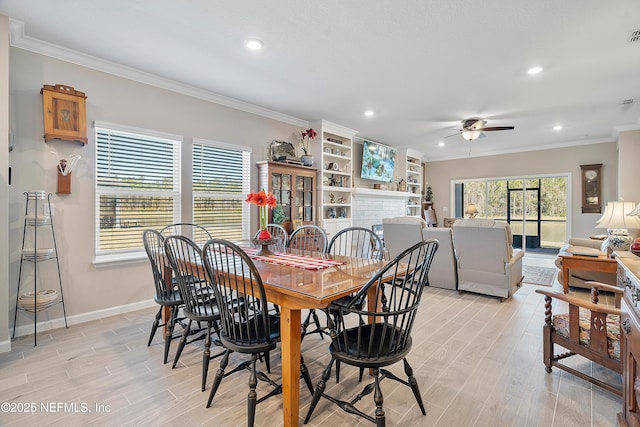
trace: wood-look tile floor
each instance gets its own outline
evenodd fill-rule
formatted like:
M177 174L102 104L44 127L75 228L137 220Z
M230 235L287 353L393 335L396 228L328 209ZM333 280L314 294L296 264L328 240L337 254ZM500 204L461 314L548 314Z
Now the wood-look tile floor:
M391 380L381 382L388 425L393 426L614 426L621 407L621 398L557 369L547 375L542 362L542 329L544 318L544 300L534 291L538 286L524 285L512 299L502 303L496 298L427 287L413 332L414 346L409 357L425 403L427 416L421 414L409 389ZM33 336L22 337L13 341L11 353L0 354L0 402L8 402L10 409L33 408L36 412L0 413L0 426L95 426L130 425L140 426L190 425L246 426L246 397L248 390L248 371L240 372L224 379L211 408L205 406L212 380L218 367L218 358L211 361L206 391L201 393L202 340L186 348L176 369L162 363L163 343L159 332L150 347L146 345L155 310L149 309L39 334L37 347L33 347ZM370 423L343 412L323 398L308 425L315 426L369 425ZM315 384L328 360L327 342L314 333L303 341L303 353ZM328 382L327 393L353 397L364 385L357 382L357 369L342 365L341 383ZM256 425L266 427L282 425L281 396L276 396L258 405ZM553 267L553 256L527 256L524 263ZM272 378L279 382L281 354L277 351L272 354ZM301 383L301 423L311 400L306 387ZM368 395L357 406L372 414L374 406L372 395ZM620 381L618 374L593 366L600 375ZM590 361L579 359L574 363L582 369L592 369ZM259 397L270 389L261 382L258 389ZM391 370L402 377L402 366L394 366ZM229 366L235 366L240 357L235 354ZM171 359L177 346L175 341L170 352Z

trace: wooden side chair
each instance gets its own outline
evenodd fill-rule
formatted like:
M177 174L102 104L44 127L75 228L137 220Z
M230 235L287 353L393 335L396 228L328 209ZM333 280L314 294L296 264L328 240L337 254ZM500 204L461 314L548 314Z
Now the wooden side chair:
M620 318L620 301L625 289L597 282L584 282L591 287L591 301L586 301L561 293L539 289L535 291L545 296L545 324L543 328L543 359L546 369L549 374L554 366L618 395L622 396L622 384L610 384L563 363L564 359L576 355L580 355L621 375L623 371L623 367L621 359ZM598 295L600 291L608 291L615 294L615 307L598 304ZM569 308L568 313L552 314L552 299L568 302ZM556 344L567 350L557 354L555 348Z

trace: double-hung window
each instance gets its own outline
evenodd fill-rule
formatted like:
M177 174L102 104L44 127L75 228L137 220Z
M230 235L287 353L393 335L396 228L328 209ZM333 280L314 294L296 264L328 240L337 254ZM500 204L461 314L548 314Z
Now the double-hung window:
M181 137L157 132L101 122L96 122L96 260L107 258L114 255L124 256L145 251L141 235L146 228L160 228L165 225L177 222L180 216L180 163Z
M192 153L193 216L194 223L205 226L214 238L220 238L232 240L249 238L249 204L244 202L250 189L250 148L223 143L194 139Z

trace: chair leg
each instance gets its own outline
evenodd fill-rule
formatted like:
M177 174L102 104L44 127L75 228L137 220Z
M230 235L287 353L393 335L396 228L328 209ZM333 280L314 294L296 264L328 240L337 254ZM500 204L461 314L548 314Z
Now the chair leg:
M169 317L167 321L165 338L164 357L164 364L166 364L168 359L168 355L173 334L173 331L175 323L175 312L176 308L174 305L171 310Z
M266 351L268 352L265 352L265 364L267 371L267 373L271 373L270 368L270 352Z
M311 395L315 394L314 393L313 385L311 379L308 369L305 364L304 359L301 354L300 368L301 372L301 374L309 390Z
M203 356L202 375L202 391L205 391L206 387L206 381L211 352L210 353L211 339L211 322L207 322L207 329L205 341L204 346Z
M385 413L383 407L383 397L380 386L379 370L377 367L374 371L375 378L375 382L374 401L376 405L375 415L376 423L376 427L385 427L386 420L385 417Z
M552 331L550 325L545 325L543 328L543 360L547 374L552 372L552 363L554 356L554 346L551 337L551 333Z
M324 333L322 329L322 327L320 323L319 318L315 309L312 309L311 311L314 322L316 326L316 330L319 334L322 340L323 338L324 340Z
M253 427L255 419L255 415L257 402L257 394L256 390L257 384L257 379L256 366L257 354L252 354L251 367L251 371L249 380L249 384L248 405L248 426Z
M162 306L161 306L156 315L153 323L148 342L148 346L150 346L155 334L160 322L162 311Z
M211 404L223 377L224 377L225 369L228 363L229 353L230 355L230 350L226 350L221 360L220 359L220 364L213 382L207 403L206 407L209 408Z
M426 415L426 411L423 402L419 389L417 381L413 375L413 371L411 366L406 359L403 359L404 365L404 371L408 378L408 382L413 392L415 398L418 404L423 415Z
M340 379L340 367L341 365L339 360L337 361L336 362L336 383L339 383Z
M323 372L321 379L317 386L316 386L312 401L304 421L304 424L307 424L321 397L326 387L326 383L331 375L331 371L334 361L333 357Z
M175 368L183 350L187 340L188 335L190 334L190 330L192 322L190 319L189 322L183 332L183 334L178 346L172 367L172 369Z

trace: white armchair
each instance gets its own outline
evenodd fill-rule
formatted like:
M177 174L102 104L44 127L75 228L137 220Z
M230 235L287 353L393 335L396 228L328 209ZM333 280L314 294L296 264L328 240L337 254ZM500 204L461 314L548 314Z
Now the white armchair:
M390 260L394 258L406 249L423 240L422 235L422 231L427 225L425 220L419 217L407 216L401 217L383 218L383 223L384 243Z
M439 245L428 273L430 286L435 287L455 290L457 286L457 272L451 232L450 228L440 228L428 227L424 219L417 217L397 217L383 219L383 224L386 248L391 259L409 247L422 240L433 239L438 240Z
M458 219L453 226L453 238L458 264L458 290L465 291L500 297L506 299L513 295L518 289L522 281L522 264L523 252L512 248L512 234L509 224L492 220L480 219Z

